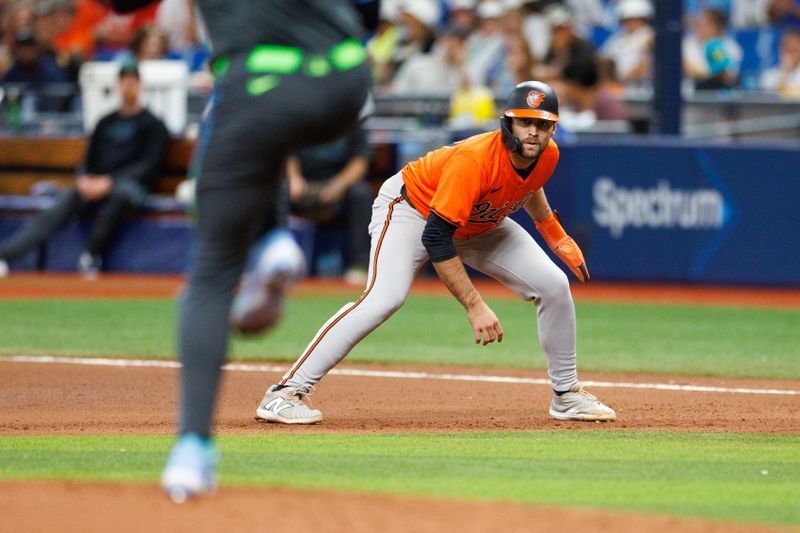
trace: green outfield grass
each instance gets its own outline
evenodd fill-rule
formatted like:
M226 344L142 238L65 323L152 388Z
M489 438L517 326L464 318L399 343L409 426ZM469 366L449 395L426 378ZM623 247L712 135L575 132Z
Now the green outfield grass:
M606 304L582 303L577 305L578 323L579 368L585 370L800 379L800 346L797 335L800 311L747 308L701 307L674 305ZM3 341L0 354L43 354L174 358L175 302L171 300L23 300L0 302L0 319L3 325ZM460 305L451 297L413 295L399 312L360 344L347 359L353 362L420 363L508 367L545 368L545 359L537 341L534 305L520 301L501 299L488 300L505 328L505 342L484 347L474 345L466 317ZM274 332L254 340L235 339L232 358L293 361L322 324L347 301L347 296L324 297L289 300L286 318Z
M800 525L800 436L736 434L642 433L623 431L549 432L377 435L302 435L226 436L219 439L222 454L221 479L223 486L274 486L307 489L331 489L618 509L741 521ZM153 436L42 436L38 437L0 437L0 480L61 479L75 480L155 482L172 439Z

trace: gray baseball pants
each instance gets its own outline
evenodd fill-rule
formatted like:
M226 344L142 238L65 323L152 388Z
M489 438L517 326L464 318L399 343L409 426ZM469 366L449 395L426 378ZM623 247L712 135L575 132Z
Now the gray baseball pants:
M357 343L397 311L406 299L415 275L429 258L420 238L427 221L401 196L402 176L399 172L384 183L373 205L373 214L369 229L371 237L371 253L366 290L357 301L346 304L322 326L299 358L279 383L307 391L344 358ZM567 277L552 261L526 230L507 217L492 230L468 240L456 240L456 249L464 263L498 280L525 300L534 302L536 307L539 338L548 362L548 373L554 391L567 391L577 381L576 360L576 315Z

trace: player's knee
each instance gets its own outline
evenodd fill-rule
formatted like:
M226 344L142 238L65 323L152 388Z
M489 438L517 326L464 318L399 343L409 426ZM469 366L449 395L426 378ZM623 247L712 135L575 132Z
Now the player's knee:
M393 297L388 299L384 303L384 310L385 318L387 318L393 314L401 308L406 299L405 295L396 295Z
M539 281L539 299L546 301L559 301L571 299L571 295L569 281L567 275L559 269L555 268L548 274L546 279Z
M402 306L406 299L406 295L394 294L382 294L380 298L365 302L369 307L380 322L384 321L393 315Z

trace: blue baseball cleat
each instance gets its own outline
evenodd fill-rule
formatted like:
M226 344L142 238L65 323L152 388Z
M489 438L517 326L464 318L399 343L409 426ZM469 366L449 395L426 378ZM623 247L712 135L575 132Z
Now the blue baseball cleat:
M216 490L215 467L218 461L218 454L214 445L209 439L203 439L192 432L179 437L170 454L169 458L161 476L161 487L174 502L182 503L192 497L203 494L211 493Z
M242 286L233 304L230 316L230 323L233 330L246 334L260 333L276 325L282 314L284 297L287 290L305 275L305 257L289 231L285 229L277 229L267 234L257 246L260 251L255 267Z

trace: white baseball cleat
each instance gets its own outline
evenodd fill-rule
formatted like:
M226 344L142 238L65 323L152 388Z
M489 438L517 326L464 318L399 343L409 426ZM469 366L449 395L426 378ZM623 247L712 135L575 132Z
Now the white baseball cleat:
M264 237L258 246L261 250L255 267L242 286L233 304L230 316L230 324L235 331L246 334L255 334L260 333L276 325L282 315L285 292L305 274L305 257L288 230L280 229L271 232Z
M276 390L276 385L269 388L256 411L256 420L263 422L275 422L287 424L314 424L320 422L323 418L321 411L309 408L302 400L303 394L295 387L286 387Z
M171 452L161 477L161 487L170 498L176 503L183 503L192 497L216 491L215 467L218 461L218 454L213 444L207 439L203 439L192 433L180 437Z
M601 402L584 388L580 383L576 382L569 391L559 396L553 393L551 400L549 413L551 417L558 420L573 421L611 421L616 420L616 414L614 410Z

